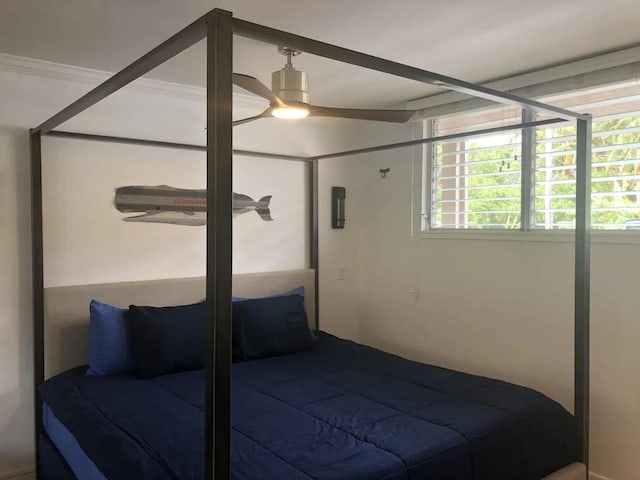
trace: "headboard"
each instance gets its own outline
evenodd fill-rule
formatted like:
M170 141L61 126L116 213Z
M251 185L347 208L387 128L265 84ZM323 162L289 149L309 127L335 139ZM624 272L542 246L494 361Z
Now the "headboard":
M131 304L161 306L185 304L202 301L205 297L205 277L190 278L71 286L44 288L45 379L69 368L87 363L88 352L89 303L93 299L125 308ZM305 289L305 305L310 326L315 327L315 306L314 269L244 274L233 275L232 295L243 297L259 297L284 292L302 285Z

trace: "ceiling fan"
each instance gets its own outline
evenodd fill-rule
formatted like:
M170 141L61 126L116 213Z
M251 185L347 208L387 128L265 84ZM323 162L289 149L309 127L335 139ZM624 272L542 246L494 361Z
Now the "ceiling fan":
M278 51L288 58L284 68L272 73L272 90L256 78L248 75L233 73L233 83L242 88L269 101L269 107L260 114L232 122L234 126L254 121L263 118L273 117L285 119L300 119L308 116L341 118L402 123L408 122L416 112L415 110L356 109L316 106L309 103L308 78L306 73L295 68L292 62L293 57L302 52L285 47L280 47Z

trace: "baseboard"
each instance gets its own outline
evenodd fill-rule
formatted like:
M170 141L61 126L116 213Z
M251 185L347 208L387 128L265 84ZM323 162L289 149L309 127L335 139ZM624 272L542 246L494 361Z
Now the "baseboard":
M0 480L35 480L35 473L30 471L28 472L23 472L0 477ZM590 472L589 476L589 480L613 480L611 479L592 472Z
M31 470L22 470L17 472L11 473L7 473L0 476L0 480L35 480L35 472Z
M35 480L35 472L29 471L23 472L18 473L5 475L0 477L0 480ZM589 480L613 480L611 479L592 472L590 472L589 476Z
M590 472L589 476L589 480L614 480L592 472Z

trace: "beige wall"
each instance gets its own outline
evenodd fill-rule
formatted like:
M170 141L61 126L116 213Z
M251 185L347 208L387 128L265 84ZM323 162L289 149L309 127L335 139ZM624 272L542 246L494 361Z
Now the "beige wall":
M31 380L31 301L29 216L28 211L29 194L26 185L28 165L24 162L17 162L16 158L27 158L27 134L0 128L0 476L31 470L32 407Z
M324 161L320 166L322 175L321 206L327 207L329 186L339 185L347 187L347 225L342 232L325 228L321 229L321 327L409 358L522 384L538 389L571 409L573 404L573 245L568 242L426 238L412 236L413 202L412 182L418 188L418 173L414 175L410 148L381 154ZM640 241L630 245L595 242L592 257L592 440L591 470L614 480L636 480L640 465L635 446L640 442L640 377L636 371L640 361L640 324L638 320L638 273L640 269ZM379 141L407 138L400 135L386 136L377 130L372 133ZM392 167L386 179L379 179L378 168ZM345 281L337 280L337 267L344 267ZM418 299L410 290L418 291Z

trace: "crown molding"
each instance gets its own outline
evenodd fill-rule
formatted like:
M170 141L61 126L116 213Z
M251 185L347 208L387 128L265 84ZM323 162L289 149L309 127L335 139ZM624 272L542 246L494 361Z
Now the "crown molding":
M575 60L496 80L481 83L481 85L505 92L517 92L544 84L567 81L571 79L582 78L593 74L627 66L632 66L640 61L640 45L634 45L628 47L606 52ZM469 99L468 95L450 91L446 91L407 102L407 107L413 109L424 110L456 104ZM483 101L482 105L497 104L494 102L489 102ZM425 111L425 116L432 115ZM526 96L532 96L528 91Z
M47 79L54 79L94 87L105 81L114 74L109 72L29 58L0 53L0 72L8 72L34 76ZM139 78L123 89L127 91L158 95L179 99L195 101L204 101L206 97L206 88L146 78ZM265 100L246 94L233 91L234 104L239 107L256 108L265 105Z

